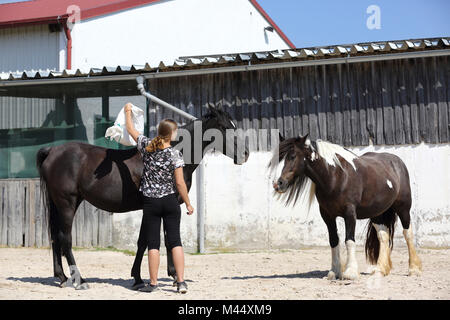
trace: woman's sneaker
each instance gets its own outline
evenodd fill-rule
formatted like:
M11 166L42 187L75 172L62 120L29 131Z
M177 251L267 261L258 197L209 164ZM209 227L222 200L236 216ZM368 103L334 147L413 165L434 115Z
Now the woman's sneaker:
M153 285L149 284L145 286L137 290L140 292L153 292L159 290L158 285Z
M184 294L187 293L187 285L185 281L181 282L177 282L177 292L180 293Z

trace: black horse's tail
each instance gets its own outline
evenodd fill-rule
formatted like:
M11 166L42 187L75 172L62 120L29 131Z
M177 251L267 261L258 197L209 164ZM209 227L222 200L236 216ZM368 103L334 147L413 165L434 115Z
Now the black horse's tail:
M371 218L369 221L365 246L366 259L372 264L376 265L379 255L380 244L375 227L374 228L373 223L385 225L388 229L389 235L389 246L392 251L393 245L393 239L396 220L396 214L392 208L390 208L380 216L379 215L374 222Z
M49 242L51 248L52 243L53 233L55 223L54 214L56 208L53 203L50 196L47 188L47 184L42 167L43 163L47 157L50 152L51 147L44 147L39 149L36 156L36 164L40 177L40 185L41 199L44 205L44 214L47 221Z

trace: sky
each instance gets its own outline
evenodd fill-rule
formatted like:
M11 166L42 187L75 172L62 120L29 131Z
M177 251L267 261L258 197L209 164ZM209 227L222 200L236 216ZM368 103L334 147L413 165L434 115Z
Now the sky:
M444 0L299 0L259 0L257 1L297 48L343 44L348 44L360 42L395 40L401 40L405 39L450 36L450 0ZM371 9L367 14L367 10L372 4L379 8L379 15L373 16L377 13ZM366 25L369 19L369 27Z

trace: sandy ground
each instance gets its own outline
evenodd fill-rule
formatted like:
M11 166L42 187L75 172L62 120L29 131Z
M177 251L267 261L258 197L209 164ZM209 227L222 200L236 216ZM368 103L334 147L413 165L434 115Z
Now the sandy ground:
M418 253L422 260L424 271L421 277L407 277L408 257L406 248L395 248L392 255L393 269L388 277L377 277L367 273L368 268L361 248L356 252L361 274L357 281L330 280L326 279L331 260L329 248L319 248L300 250L194 255L186 254L186 275L189 291L186 295L177 294L166 274L166 258L162 255L160 271L160 291L151 293L143 293L130 290L133 280L129 276L134 257L117 251L75 250L74 254L82 276L89 282L90 290L76 290L72 288L59 288L57 280L53 277L51 251L47 249L17 248L0 248L0 299L165 299L350 299L450 299L450 249L419 249ZM148 280L147 258L145 256L141 275ZM68 274L68 268L64 260L66 275Z

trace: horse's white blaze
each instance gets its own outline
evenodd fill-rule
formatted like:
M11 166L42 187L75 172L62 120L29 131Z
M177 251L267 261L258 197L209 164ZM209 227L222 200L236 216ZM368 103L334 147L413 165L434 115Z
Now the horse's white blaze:
M389 236L389 232L388 227L382 224L373 224L373 225L377 232L377 236L380 244L379 252L379 256L377 262L377 270L384 275L388 275L392 266L390 257Z
M317 140L316 143L318 149L317 152L328 164L332 166L337 166L335 165L341 166L340 160L336 157L339 155L343 158L352 166L355 171L357 170L354 160L358 158L358 156L346 149L338 145L325 141L321 140Z
M388 179L386 182L389 188L393 189L393 187L392 182Z
M359 275L357 262L356 259L356 245L354 241L350 240L349 240L345 242L347 250L347 259L345 271L344 270L343 277L345 279L354 280L358 278Z
M404 237L406 241L408 247L409 259L409 275L420 275L422 270L421 260L420 259L417 254L415 250L413 238L413 234L411 224L408 229L404 229L403 232Z

